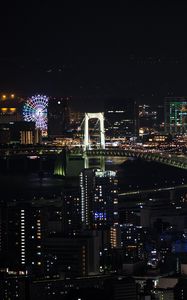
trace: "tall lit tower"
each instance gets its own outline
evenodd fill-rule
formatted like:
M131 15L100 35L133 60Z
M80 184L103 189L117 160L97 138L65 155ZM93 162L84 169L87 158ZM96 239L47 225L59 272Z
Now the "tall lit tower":
M27 203L21 204L9 203L0 208L0 213L1 217L0 222L0 240L1 246L0 248L1 260L3 256L4 258L3 264L10 270L16 272L21 275L32 274L38 274L38 275L43 273L44 266L43 262L44 258L43 253L43 246L42 242L43 238L43 210L38 207L33 207ZM3 225L3 231L1 230ZM1 265L3 263L0 261ZM13 249L12 251L9 249Z
M91 223L92 204L94 184L95 171L92 169L84 169L80 174L80 179L81 199L81 219L83 227L90 227Z
M109 228L110 226L117 225L118 223L118 182L116 176L116 172L112 171L105 171L97 170L99 171L95 171L95 184L93 192L92 217L92 226L97 229L102 228Z
M167 97L164 104L165 106L165 131L166 133L175 134L186 134L187 132L187 97Z
M80 175L81 201L81 215L82 223L83 227L94 228L94 229L105 228L112 226L118 223L118 213L117 209L118 205L118 196L117 183L116 172L110 171L105 171L90 169L84 169Z

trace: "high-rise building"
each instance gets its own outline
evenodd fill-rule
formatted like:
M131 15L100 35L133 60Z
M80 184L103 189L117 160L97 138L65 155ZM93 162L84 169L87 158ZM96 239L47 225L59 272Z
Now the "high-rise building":
M72 130L80 132L81 130L81 125L83 122L85 115L86 114L82 112L72 111L70 113L70 126Z
M70 122L70 111L69 104L70 98L68 97L65 97L61 98L51 98L49 99L48 108L48 133L49 137L59 137L64 135L68 131Z
M1 255L0 268L6 267L9 273L13 274L22 275L32 274L37 275L43 273L44 264L43 261L43 248L42 244L43 236L43 220L42 209L35 207L31 207L31 205L27 204L8 203L7 205L2 205L0 211L1 211L0 220L0 251Z
M0 280L0 299L18 299L20 300L29 299L28 296L29 296L27 292L27 285L28 280L27 276L20 276L12 275L8 275L5 273L1 273Z
M93 195L94 183L94 179L95 173L94 169L84 169L80 174L80 179L81 199L81 219L82 225L86 227L90 227L91 223L92 207Z
M125 255L128 260L136 261L136 260L145 258L145 252L144 250L146 238L148 237L148 233L146 229L141 227L142 226L135 226L131 224L124 224L120 226L121 236L121 246L124 250Z
M112 101L108 101L105 106L105 120L106 136L111 137L128 137L137 136L138 134L138 107L136 101L129 99L124 100L120 99L112 99Z
M90 228L101 229L108 228L113 225L118 223L118 212L117 208L118 204L118 198L117 183L116 172L112 171L105 171L90 169L84 169L80 175L81 201L81 209L82 225Z
M81 211L80 198L79 191L75 190L73 190L65 192L62 201L62 230L64 235L67 236L77 235L80 230L81 226Z
M173 135L178 134L186 134L187 132L187 97L169 97L165 98L165 132Z
M7 123L11 122L22 121L23 120L22 115L22 109L24 101L22 98L18 97L14 94L1 94L0 92L0 123Z
M56 268L56 273L64 273L66 278L81 276L86 276L100 273L99 272L99 238L95 231L88 233L84 235L71 237L62 237L56 236L47 238L45 242L47 251L50 255L50 256L55 258Z
M137 299L136 284L134 279L130 277L124 278L120 277L115 279L110 279L106 280L104 284L104 288L106 292L106 299L116 300L125 299L131 300L135 300Z
M40 143L41 133L40 129L35 129L35 124L34 122L16 121L18 122L2 123L0 125L0 144L8 144L12 143L23 144L35 144Z
M93 208L92 221L94 228L105 228L115 225L113 224L118 224L118 188L117 186L118 182L116 176L116 172L112 171L96 171L95 174L95 185L93 193Z
M138 114L139 116L138 120L139 126L139 128L142 132L142 130L147 134L156 130L161 130L163 125L164 117L164 106L160 105L150 104L152 105L142 104L140 105L139 106L139 110Z

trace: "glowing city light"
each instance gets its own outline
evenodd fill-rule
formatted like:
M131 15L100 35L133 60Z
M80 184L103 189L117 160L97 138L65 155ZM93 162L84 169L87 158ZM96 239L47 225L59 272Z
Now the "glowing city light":
M47 96L39 95L35 96L33 96L27 100L23 108L23 117L25 121L30 122L35 122L35 124L36 128L45 131L43 130L47 130L47 114L48 98Z

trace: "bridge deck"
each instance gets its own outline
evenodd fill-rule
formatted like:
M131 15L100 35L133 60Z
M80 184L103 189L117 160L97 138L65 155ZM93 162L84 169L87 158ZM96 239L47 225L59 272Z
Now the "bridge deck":
M151 161L155 161L160 163L187 170L187 156L185 155L172 154L166 151L161 153L159 152L146 151L123 149L94 149L85 151L81 148L72 149L68 149L60 147L50 146L52 147L40 145L42 146L37 146L9 148L4 148L0 149L0 157L23 156L29 156L33 155L37 156L60 155L66 155L71 157L78 156L84 158L110 157L130 157L141 158L145 160Z
M160 153L156 153L150 152L130 150L118 149L93 149L95 150L77 151L72 151L71 150L70 155L74 154L78 154L82 153L83 157L91 158L98 157L107 157L111 156L116 157L131 157L140 158L151 161L155 161L161 163L175 167L183 169L187 169L187 156L183 155L171 154L167 152Z

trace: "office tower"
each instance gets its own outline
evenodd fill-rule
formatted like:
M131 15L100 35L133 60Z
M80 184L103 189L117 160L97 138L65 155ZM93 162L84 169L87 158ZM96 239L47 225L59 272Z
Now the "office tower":
M118 182L116 176L116 172L112 171L95 171L95 185L93 193L93 210L92 221L93 227L98 229L101 228L109 228L109 227L114 225L114 224L118 225L118 191L117 184Z
M11 122L22 121L23 120L22 115L22 109L24 101L22 98L18 97L14 94L13 93L11 94L0 94L0 123L7 123Z
M111 99L111 102L110 100L106 103L105 108L105 120L106 136L109 137L128 137L137 136L138 134L138 107L136 101L135 101L131 99Z
M25 101L24 99L19 97L14 94L10 94L0 94L0 144L18 143L23 144L31 144L40 143L40 131L35 129L35 122L28 122L28 123L23 120L23 108Z
M77 111L71 111L70 114L70 126L71 130L74 130L80 132L80 130L83 129L83 125L81 129L81 124L82 124L85 116L85 113Z
M110 171L105 171L90 169L84 169L80 175L81 201L81 211L82 225L89 228L101 229L108 228L113 225L118 223L118 213L117 209L118 203L118 196L117 183L116 172Z
M51 258L55 258L55 269L57 274L61 274L61 273L65 274L65 277L68 278L80 276L86 276L100 273L99 272L99 238L95 232L89 232L88 234L77 236L72 237L68 237L52 236L46 239L45 244L48 253L50 253Z
M164 108L165 118L165 131L166 133L174 135L179 134L186 134L187 132L187 98L185 97L169 97L165 98Z
M111 249L117 248L121 248L121 233L120 224L113 224L115 225L111 226L110 231L110 245Z
M91 226L92 210L93 195L94 183L94 179L95 173L94 169L84 169L80 174L80 179L81 199L81 220L83 227L87 227L89 228Z
M62 230L64 235L67 236L77 235L80 230L81 226L81 211L80 198L80 194L78 190L73 190L69 191L66 191L63 196L62 203Z
M24 275L31 274L36 276L42 274L44 266L43 259L43 244L42 246L43 238L43 220L42 209L36 207L32 207L28 204L18 204L14 202L3 206L1 206L1 226L0 235L1 245L0 249L1 255L1 268L5 266L10 274L19 275Z
M163 127L162 126L164 119L164 106L160 105L150 104L152 105L142 104L138 106L139 113L138 111L138 118L139 128L141 129L147 134L155 130L159 130Z
M28 278L21 276L19 277L15 275L8 275L4 273L1 272L0 279L0 299L20 299L18 300L31 299L26 297L29 295L27 293L27 286Z
M70 111L69 104L70 98L68 97L64 97L62 98L51 98L49 99L48 108L48 133L49 137L57 137L64 136L67 132L69 128L70 120Z
M109 279L104 282L104 288L106 295L106 299L116 300L121 299L135 300L137 299L136 284L135 280L133 278L129 277L125 278L119 277L120 278L113 279Z
M21 144L35 144L40 143L41 138L41 134L40 130L36 129L35 128L35 123L33 122L17 121L15 122L5 123L1 123L0 126L0 144L8 144L12 143Z
M145 257L145 245L146 237L148 240L148 233L146 229L141 227L142 226L135 226L131 224L124 224L120 226L121 236L121 246L124 250L125 255L127 260L133 260L135 261L139 259L144 259Z

